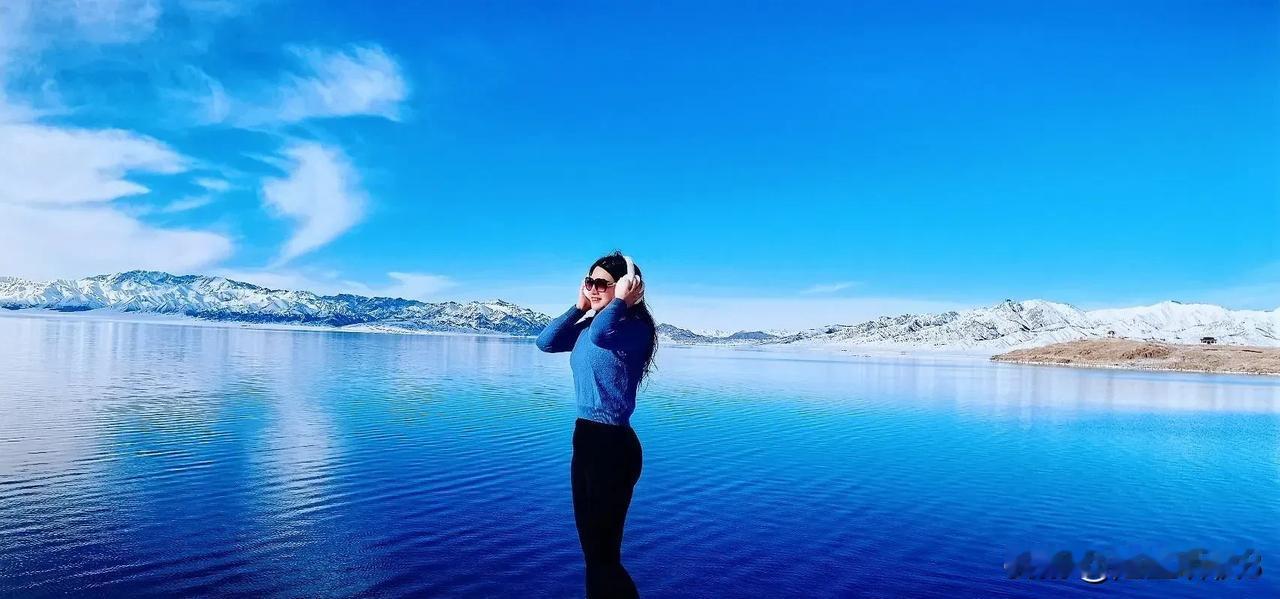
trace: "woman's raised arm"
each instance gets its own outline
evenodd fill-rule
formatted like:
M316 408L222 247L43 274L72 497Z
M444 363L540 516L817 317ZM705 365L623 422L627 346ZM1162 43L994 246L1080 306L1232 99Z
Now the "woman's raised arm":
M587 312L575 305L547 325L538 336L535 343L538 348L545 352L563 352L572 350L578 337L578 328L574 325Z
M591 321L588 334L592 342L602 348L630 352L641 352L652 339L647 328L637 321L621 319L628 307L623 298L615 298Z

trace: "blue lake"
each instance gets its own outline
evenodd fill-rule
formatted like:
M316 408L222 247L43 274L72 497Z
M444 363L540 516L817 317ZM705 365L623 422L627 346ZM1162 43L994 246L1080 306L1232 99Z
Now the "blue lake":
M82 596L429 597L582 597L582 559L573 522L569 473L574 410L567 354L543 354L528 339L277 331L7 315L0 318L0 597ZM979 360L881 358L815 353L661 347L654 379L642 389L633 421L645 458L625 531L622 557L644 597L1280 596L1280 573L1268 571L1253 581L1009 581L1002 566L1017 553L1096 550L1123 558L1153 550L1214 549L1218 557L1252 547L1271 560L1280 558L1280 379L999 365Z

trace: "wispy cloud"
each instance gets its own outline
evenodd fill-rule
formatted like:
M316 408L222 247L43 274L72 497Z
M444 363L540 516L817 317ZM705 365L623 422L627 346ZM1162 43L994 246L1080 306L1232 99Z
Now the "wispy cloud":
M39 64L36 59L45 46L40 36L31 34L38 15L47 13L37 11L33 0L11 0L0 3L0 122L22 122L34 120L48 111L46 93L31 93L34 86L26 82L24 94L16 94L14 89L16 80L40 79L37 73Z
M400 120L410 88L396 59L378 44L284 47L292 62L283 72L255 87L242 81L229 90L200 67L200 39L211 40L212 23L246 12L247 0L0 0L0 147L21 150L0 152L0 254L0 274L20 274L45 278L132 268L187 270L212 267L232 254L232 240L220 232L160 227L143 221L147 216L181 213L205 206L238 186L221 177L204 174L189 180L201 190L165 203L116 205L115 200L148 195L154 175L176 175L201 166L202 160L187 157L157 138L125 129L63 125L57 118L78 114L77 103L97 97L85 78L69 79L60 73L64 58L83 64L116 52L147 52L157 65L138 67L141 75L155 80L158 105L188 116L193 107L204 112L208 121L266 129L310 120L363 115ZM356 169L340 147L317 142L292 141L270 162L281 167L285 175L261 180L262 207L295 225L271 267L277 268L332 241L363 219L368 201ZM338 281L336 289L407 297L427 297L454 284L446 276L394 271L383 286Z
M126 131L81 129L30 124L0 125L0 147L22 150L0 152L0 273L43 278L91 274L135 268L186 270L208 266L229 256L233 244L222 234L198 230L154 228L108 204L109 200L146 193L148 188L127 178L133 172L172 174L184 171L186 159L160 141Z
M350 280L333 271L319 271L300 269L217 269L213 274L270 288L312 292L323 295L349 293L372 297L390 297L428 301L442 301L441 293L455 287L458 283L450 277L436 274L407 272L390 272L386 274L390 282L385 284L373 284Z
M184 158L160 141L131 132L111 129L95 130L27 124L0 125L0 147L22 150L0 152L0 201L30 203L73 203L103 201L148 192L147 187L124 178L127 172L178 173L185 169Z
M193 196L182 198L169 203L159 209L158 212L170 214L184 212L205 206L211 203L214 199L210 196Z
M402 102L407 98L408 87L397 62L377 45L351 46L337 51L315 48L296 48L294 52L306 68L307 75L291 77L281 90L280 118L287 122L295 122L309 118L360 115L380 116L392 120L399 120Z
M207 273L213 276L219 276L232 280L250 283L272 289L299 291L307 291L323 295L339 292L340 281L334 279L335 274L312 274L297 270L290 270L226 268L216 268Z
M87 43L96 45L129 43L139 41L153 35L162 12L160 0L6 0L0 3L0 31L5 33L0 39L0 53L7 48L19 47L38 54L48 43L73 37L76 43Z
M97 205L77 207L39 207L0 203L0 273L42 279L82 276L139 268L183 272L197 270L219 262L231 255L232 243L226 236L214 232L152 227L112 207Z
M193 180L195 184L207 190L214 192L223 192L227 191L231 188L231 184L225 180L213 178L200 177Z
M363 219L367 200L356 171L346 156L337 148L312 142L298 142L285 149L284 155L292 162L287 177L267 180L262 188L264 205L276 215L295 221L296 228L280 252L275 265L280 266L299 256L325 245Z
M365 44L339 48L297 47L289 49L297 61L297 71L285 75L274 87L240 96L229 94L220 83L196 68L187 74L205 92L198 104L207 122L225 122L238 127L270 127L317 119L366 115L398 120L410 89L396 60L379 46ZM277 268L330 242L363 219L368 200L360 185L358 171L339 147L315 142L293 142L280 157L269 157L266 162L280 166L289 173L283 178L264 180L263 191L264 206L277 215L294 221L298 225L270 268ZM210 190L221 191L207 181L196 181Z
M816 284L799 292L802 294L829 294L853 287L858 283L851 281L844 281L825 284Z
M57 11L70 17L83 37L92 43L127 43L144 39L154 32L162 11L161 1L155 0L45 0L44 10Z
M407 299L417 299L422 300L439 299L442 292L455 287L458 283L449 277L441 275L423 273L389 272L388 277L393 281L390 285L380 286L372 286L350 283L352 292L370 296L395 297Z
M192 84L202 99L198 104L206 122L228 122L235 126L258 127L296 123L312 119L358 116L372 116L399 121L410 90L399 63L379 45L365 44L337 48L295 47L288 50L296 60L296 69L268 88L229 93L222 84L200 71L191 75Z
M227 258L233 249L229 238L217 232L151 226L112 204L112 200L149 193L147 187L131 178L134 174L171 175L186 171L191 161L160 140L131 131L109 128L88 128L39 122L56 102L53 80L43 78L48 67L40 61L46 49L57 43L89 47L133 42L151 35L162 12L159 2L147 0L50 0L46 2L14 0L0 3L0 149L0 216L0 273L43 279L142 268L183 271L206 267Z

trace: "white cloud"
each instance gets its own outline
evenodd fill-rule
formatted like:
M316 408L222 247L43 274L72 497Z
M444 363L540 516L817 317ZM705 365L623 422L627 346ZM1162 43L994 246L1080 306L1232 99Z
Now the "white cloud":
M263 187L264 206L276 214L294 221L297 227L282 249L276 262L278 266L326 244L363 219L367 199L359 183L358 175L348 159L339 149L312 142L299 142L287 148L284 153L292 162L287 177L267 180Z
M220 268L209 271L210 275L223 277L232 280L250 283L272 289L299 291L308 291L323 295L341 293L342 282L335 279L336 274L316 275L294 270L237 269L233 268Z
M192 196L179 199L169 203L159 209L158 212L163 213L175 213L184 212L210 204L214 199L209 196Z
M423 300L440 299L439 295L442 291L455 287L458 283L447 276L423 273L389 272L388 277L394 281L391 285L370 287L362 284L348 283L350 292L368 296L391 297Z
M152 227L108 204L109 200L147 192L146 187L125 178L134 171L170 174L184 170L186 159L158 140L125 131L80 129L30 124L0 124L0 147L11 150L0 153L0 273L42 279L81 276L138 268L182 271L208 266L229 256L233 244L225 236L210 232Z
M316 48L299 48L294 51L310 72L306 77L292 76L284 91L281 118L287 121L297 121L314 117L358 115L380 116L392 120L399 120L400 103L407 98L408 88L397 63L381 48L375 45L349 47L338 51L329 51Z
M323 295L346 293L375 297L390 297L430 301L441 301L440 292L456 286L456 282L448 276L424 273L390 272L386 274L392 283L383 285L375 285L349 280L332 271L316 272L308 270L234 269L217 269L213 274L234 280L247 282L269 288L311 292Z
M158 0L0 0L0 122L32 122L39 118L69 112L63 105L58 78L65 72L43 61L56 49L82 56L96 56L104 45L138 42L153 35L160 12Z
M160 92L167 103L177 113L199 125L208 125L226 122L234 109L242 108L232 106L232 100L221 83L198 66L188 64L174 69L170 76L170 86Z
M823 294L836 292L853 287L857 282L845 281L826 284L817 284L801 291L800 294Z
M142 41L154 33L161 14L161 3L157 0L4 0L0 5L0 63L4 56L20 50L32 55L38 54L51 44L62 42L73 44L121 44Z
M141 42L150 38L156 33L164 13L171 13L187 20L210 23L247 12L255 0L4 0L0 5L0 17L9 13L25 16L33 14L43 33L62 38L74 35L76 43L87 42L98 44L127 44Z
M231 188L231 184L225 180L213 178L200 177L195 179L194 183L207 190L215 192L223 192L227 191Z
M0 149L0 197L0 207L9 221L0 226L1 274L56 277L132 268L183 270L214 265L231 254L232 242L224 235L214 232L155 227L140 219L149 214L181 212L203 206L234 187L222 178L200 177L192 181L204 191L157 206L115 206L111 201L150 192L138 175L172 175L197 164L163 142L131 130L64 126L46 117L75 112L60 103L58 65L44 62L68 56L84 58L108 51L111 44L138 44L139 52L172 43L178 56L168 58L164 68L178 85L163 92L171 108L180 103L203 112L209 121L277 125L315 118L367 115L398 120L409 89L396 61L378 45L354 45L335 48L291 48L298 67L255 95L235 96L196 65L181 64L200 44L164 34L204 32L209 22L245 12L241 1L217 0L0 0ZM278 158L286 175L263 181L263 206L297 225L280 251L275 267L325 245L363 219L367 200L354 167L340 149L317 143L293 143ZM447 279L419 273L391 273L392 283L380 288L343 281L344 290L361 289L422 297L448 285Z
M43 203L73 203L102 201L148 192L147 188L124 178L127 172L134 171L170 174L185 170L184 159L166 145L152 138L121 130L92 130L55 127L31 124L0 125L0 147L11 149L0 153L0 202Z
M27 277L40 280L86 276L138 268L182 272L194 271L221 261L231 254L232 244L225 236L209 232L151 227L111 207L98 205L74 207L27 206L0 203L0 274Z
M251 127L265 125L294 123L310 119L353 116L375 116L397 121L401 119L401 105L408 98L409 87L396 60L377 45L353 45L338 49L302 47L290 49L298 61L300 71L288 75L271 89L249 94L243 98L229 98L219 83L210 79L202 83L208 94L201 107L205 120L215 122L230 118L232 124Z
M147 193L149 188L130 178L134 173L173 174L186 171L189 160L159 140L135 132L108 128L91 129L36 122L61 111L54 68L42 61L56 45L96 52L97 45L137 42L153 35L162 11L159 0L0 0L0 274L45 279L82 276L138 268L184 272L204 268L225 259L233 251L230 239L216 232L155 227L109 203L115 199ZM194 198L172 203L168 208L191 208Z
M154 32L161 13L160 1L155 0L44 0L50 4L43 8L51 14L65 14L74 22L81 35L90 42L101 43L129 43L147 38Z

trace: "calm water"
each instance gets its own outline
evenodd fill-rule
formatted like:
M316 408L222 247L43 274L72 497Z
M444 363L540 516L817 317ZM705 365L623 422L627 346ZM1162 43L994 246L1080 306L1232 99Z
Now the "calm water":
M567 355L542 354L530 340L246 330L8 315L0 320L0 596L338 596L581 597L582 564L572 516L569 471L573 410ZM1280 557L1280 384L1277 379L1022 367L971 361L922 361L668 347L661 348L658 375L642 392L633 423L644 449L644 464L627 525L622 556L645 597L867 596L1280 596L1280 573L1268 571L1255 581L1086 583L1007 580L1001 565L1018 550L1094 549L1132 557L1136 548L1258 550L1272 561Z

